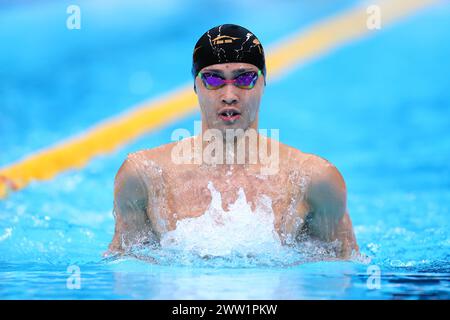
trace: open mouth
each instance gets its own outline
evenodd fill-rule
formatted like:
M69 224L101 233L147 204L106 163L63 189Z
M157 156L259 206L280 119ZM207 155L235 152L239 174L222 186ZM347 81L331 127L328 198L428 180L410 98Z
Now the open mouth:
M231 122L235 121L240 118L241 114L241 112L236 109L226 108L228 109L224 109L220 110L218 114L221 119L226 122Z

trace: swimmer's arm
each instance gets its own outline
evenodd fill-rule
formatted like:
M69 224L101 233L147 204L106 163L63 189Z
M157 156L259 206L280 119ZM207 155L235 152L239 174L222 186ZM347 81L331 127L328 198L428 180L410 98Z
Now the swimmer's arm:
M133 162L127 158L116 175L114 186L114 201L115 233L112 241L109 247L109 252L123 252L130 246L137 243L144 243L151 240L152 231L151 224L147 215L147 205L148 199L146 187Z
M311 182L307 190L307 200L310 210L307 220L307 229L310 235L329 242L336 240L341 241L341 252L339 252L340 257L345 258L349 258L353 250L358 251L358 248L353 230L352 223L347 208L347 195L346 186L343 178L335 166L323 159L315 170L311 177Z

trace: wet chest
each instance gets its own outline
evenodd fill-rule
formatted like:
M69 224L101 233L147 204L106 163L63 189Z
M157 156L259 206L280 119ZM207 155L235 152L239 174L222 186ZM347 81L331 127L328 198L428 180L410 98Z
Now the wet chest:
M198 217L204 213L211 204L212 196L211 191L208 187L209 182L221 194L222 208L225 212L238 199L240 187L243 190L247 201L254 211L261 197L266 196L270 198L274 217L274 227L281 234L291 234L296 232L301 226L308 212L308 208L304 199L304 191L300 179L292 179L292 175L282 173L275 176L265 176L253 175L240 172L236 173L208 174L197 172L185 172L172 176L168 176L166 185L171 189L168 193L169 223L172 230L176 225L176 221L186 218Z

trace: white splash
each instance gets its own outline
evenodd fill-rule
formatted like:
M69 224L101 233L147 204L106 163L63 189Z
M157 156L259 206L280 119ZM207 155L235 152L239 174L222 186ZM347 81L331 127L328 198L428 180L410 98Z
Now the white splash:
M250 255L266 252L277 252L281 247L281 242L274 228L274 215L271 199L267 196L263 195L258 198L254 212L246 198L245 191L241 187L238 192L238 197L235 203L231 204L228 211L223 210L221 194L214 187L210 181L207 186L211 193L212 199L209 207L203 215L195 218L188 218L178 221L175 230L165 233L161 239L161 247L165 249L177 249L198 254L202 257L210 256L226 256L231 254Z
M1 235L0 236L0 242L5 240L9 238L12 234L12 228L6 228L4 233Z

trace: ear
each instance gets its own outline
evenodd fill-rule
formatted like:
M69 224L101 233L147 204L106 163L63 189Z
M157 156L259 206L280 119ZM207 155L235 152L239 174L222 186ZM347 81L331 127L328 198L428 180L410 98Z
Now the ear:
M196 89L196 85L194 81L194 91L197 95Z

